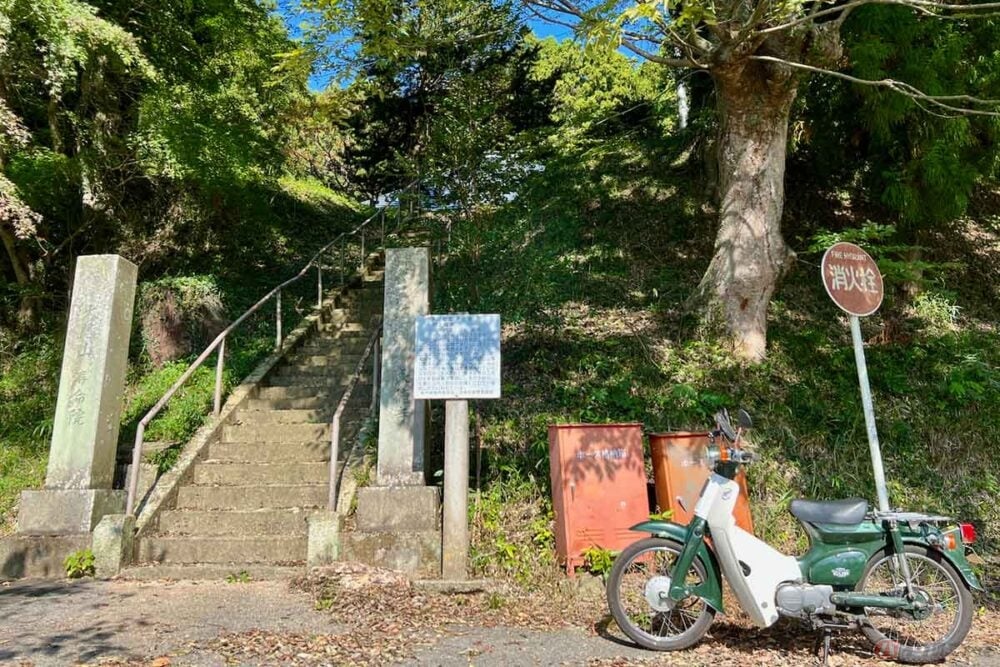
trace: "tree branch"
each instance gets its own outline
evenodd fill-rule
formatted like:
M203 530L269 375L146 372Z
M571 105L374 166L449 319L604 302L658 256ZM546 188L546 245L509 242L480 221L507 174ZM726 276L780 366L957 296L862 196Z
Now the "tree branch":
M652 62L668 66L682 68L707 69L707 66L691 58L687 59L668 58L651 52L640 46L635 42L622 35L620 39L620 45L630 51ZM545 10L574 17L578 22L585 22L589 20L585 13L575 4L566 0L522 0L527 5L533 5ZM574 31L578 30L578 24L570 24L551 17L541 12L533 11L541 19L555 24L571 27Z
M908 7L932 16L939 16L938 11L953 11L974 12L965 16L980 16L979 10L1000 10L1000 2L993 2L977 4L955 4L938 2L934 0L852 0L845 4L819 11L779 25L761 29L756 32L760 34L769 34L786 30L813 21L818 18L851 10L856 7L868 4L899 5Z
M750 56L751 60L774 63L810 72L828 75L861 85L886 88L909 98L929 103L959 115L980 115L994 117L1000 117L1000 111L985 110L953 106L945 102L962 101L983 105L1000 106L1000 100L985 100L966 95L952 95L940 96L930 95L921 91L910 84L892 79L869 80L856 77L844 73L770 56Z

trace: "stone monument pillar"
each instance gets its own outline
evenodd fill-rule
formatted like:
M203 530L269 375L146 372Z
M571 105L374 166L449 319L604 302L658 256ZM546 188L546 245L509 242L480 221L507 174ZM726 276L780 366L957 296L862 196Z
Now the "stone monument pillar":
M440 494L437 487L426 486L425 401L414 399L413 380L415 349L416 318L429 312L430 253L428 248L391 248L386 250L385 284L378 454L375 485L359 489L355 531L344 534L339 557L407 572L423 578L440 576L441 548Z
M415 353L415 330L417 317L429 314L429 248L393 248L386 251L379 431L376 486L421 486L425 484L425 401L413 399L413 373Z
M18 531L24 534L54 534L89 533L104 515L123 512L124 492L112 490L112 486L137 278L137 267L118 255L96 255L78 257L45 485L43 490L23 491L20 501Z

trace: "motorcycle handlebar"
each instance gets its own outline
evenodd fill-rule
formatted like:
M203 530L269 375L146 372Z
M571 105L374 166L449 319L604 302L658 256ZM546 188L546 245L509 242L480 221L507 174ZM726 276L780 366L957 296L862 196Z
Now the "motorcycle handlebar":
M734 463L744 465L756 462L760 458L753 452L735 448L719 448L713 445L708 448L706 455L709 467L714 467L717 463L724 462Z
M743 450L730 450L730 460L740 464L749 464L757 461L758 457L755 453Z

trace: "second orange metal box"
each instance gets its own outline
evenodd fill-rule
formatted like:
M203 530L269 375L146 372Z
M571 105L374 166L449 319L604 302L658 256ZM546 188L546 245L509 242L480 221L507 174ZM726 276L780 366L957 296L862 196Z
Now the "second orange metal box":
M705 448L709 443L708 432L673 432L669 433L651 433L649 436L657 503L661 511L668 509L672 511L671 520L685 526L691 519L703 486L712 472L705 462ZM738 526L752 534L753 530L745 473L741 469L735 478L740 487L740 495L733 512Z
M591 547L619 551L643 536L629 530L631 526L648 519L650 513L645 472L642 425L637 423L622 424L566 424L549 426L550 469L555 517L555 538L557 554L572 575L574 566L583 565L583 551Z

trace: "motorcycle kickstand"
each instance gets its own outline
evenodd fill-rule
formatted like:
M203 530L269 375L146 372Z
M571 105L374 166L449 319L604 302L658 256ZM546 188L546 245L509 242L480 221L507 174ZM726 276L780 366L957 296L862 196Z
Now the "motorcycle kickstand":
M813 653L817 655L818 663L821 667L827 667L832 634L832 629L828 627L818 629L816 638L814 644ZM822 656L819 655L822 648Z

